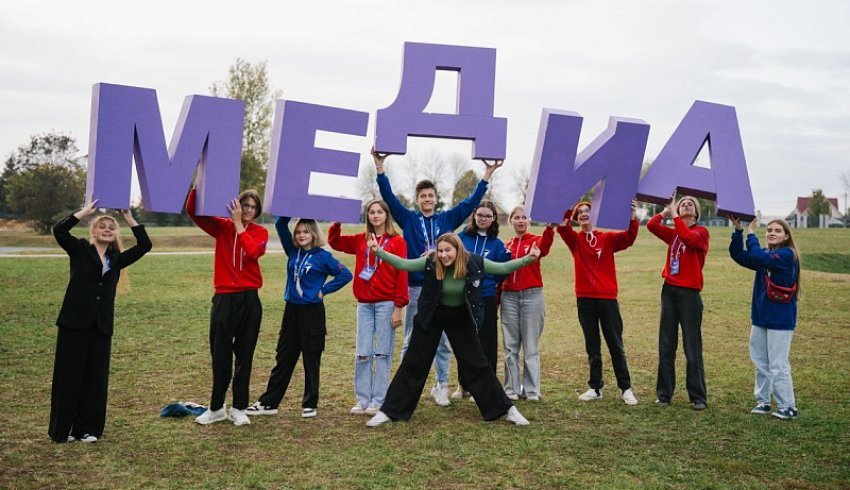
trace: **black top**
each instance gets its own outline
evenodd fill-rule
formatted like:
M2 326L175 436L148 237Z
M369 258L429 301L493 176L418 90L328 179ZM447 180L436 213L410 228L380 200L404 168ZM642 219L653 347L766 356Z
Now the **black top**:
M56 322L57 326L81 330L96 328L105 335L111 336L113 332L115 294L120 271L138 260L152 248L152 244L142 224L131 228L137 242L135 246L121 253L108 251L106 255L111 268L103 275L103 264L95 247L87 239L75 238L70 233L70 229L79 223L79 219L72 215L58 222L52 230L57 243L68 253L70 260L70 277L62 307Z
M466 282L464 289L464 298L470 320L476 331L483 324L484 306L481 294L481 289L484 273L484 259L478 255L468 254ZM443 283L437 279L432 255L427 258L425 267L423 287L419 298L417 314L414 319L414 325L426 330L433 319L438 304Z

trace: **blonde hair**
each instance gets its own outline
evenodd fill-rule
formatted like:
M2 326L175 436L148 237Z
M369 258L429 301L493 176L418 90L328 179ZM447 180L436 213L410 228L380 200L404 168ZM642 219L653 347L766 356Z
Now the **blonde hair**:
M312 248L318 248L326 245L326 241L322 231L315 219L298 219L293 229L293 243L296 248L299 247L294 238L295 231L299 225L303 224L307 229L307 230L313 237L311 244Z
M467 263L469 258L469 254L465 249L462 242L456 233L446 233L439 236L436 242L437 247L441 242L445 242L455 248L457 252L454 264L454 272L453 276L455 279L464 278L467 273ZM436 278L441 281L445 278L446 268L436 256L437 252L431 252L431 259L435 265Z
M385 213L386 215L385 231L388 236L396 236L398 233L395 228L393 220L388 206L385 201L376 199L368 202L364 208L366 217L366 222L367 232L370 234L377 234L372 224L368 218L368 214L369 210L373 205L378 204Z
M797 287L796 295L798 300L801 298L801 277L802 269L800 255L791 233L791 229L787 222L783 219L775 219L770 221L767 225L775 223L780 225L783 229L787 236L786 240L779 247L786 247L791 249L794 260L797 264L797 277L796 281Z
M90 231L90 235L89 239L90 243L94 244L94 238L95 230L100 222L108 220L112 222L115 226L115 239L107 247L107 253L119 253L124 249L120 236L120 226L117 220L110 215L102 214L91 220L89 227ZM119 270L119 279L117 285L117 292L123 294L130 291L130 279L126 269Z

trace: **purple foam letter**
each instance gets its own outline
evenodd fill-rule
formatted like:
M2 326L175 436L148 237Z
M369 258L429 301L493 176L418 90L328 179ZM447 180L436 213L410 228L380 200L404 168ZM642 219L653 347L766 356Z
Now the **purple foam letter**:
M496 49L415 43L406 42L404 48L402 82L397 98L389 107L377 111L375 147L379 153L406 154L408 136L436 137L473 140L473 159L504 159L506 152L506 139L507 119L494 117L494 97ZM423 113L434 90L436 70L458 71L457 114Z
M675 191L717 201L718 215L737 215L745 219L751 219L755 216L754 205L735 107L701 101L695 101L639 184L638 195L640 200L662 204L667 202ZM705 142L709 144L710 169L692 166Z
M531 217L538 221L561 223L564 210L570 208L591 188L595 186L591 215L591 220L596 226L615 229L627 229L630 218L630 202L635 196L650 126L643 120L614 117L609 118L609 126L585 150L576 155L583 117L573 112L543 109L537 144L533 160L526 206Z
M225 203L238 194L244 110L243 101L194 95L186 98L168 150L166 144L156 93L153 89L98 83L93 86L92 109L86 195L88 199L99 199L99 206L110 208L128 208L130 203L132 157L134 156L144 205L148 211L180 213L196 167L198 167L198 214L229 216Z
M360 154L335 150L316 148L314 143L317 130L321 130L353 135L366 136L369 113L312 104L282 100L277 102L264 202L271 215L299 217L348 222L359 222L361 204L359 200L337 197L327 197L308 194L311 172L322 172L357 177Z

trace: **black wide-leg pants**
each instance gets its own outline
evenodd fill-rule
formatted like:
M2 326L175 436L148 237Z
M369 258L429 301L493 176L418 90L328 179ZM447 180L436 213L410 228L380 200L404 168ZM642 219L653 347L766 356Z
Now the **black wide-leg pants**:
M704 370L701 328L703 305L699 290L673 286L665 283L662 288L661 301L661 314L659 332L659 358L657 382L657 397L660 402L671 402L675 389L675 363L678 340L679 325L681 324L683 348L686 360L686 386L691 403L707 403L707 395Z
M253 358L262 319L262 307L257 290L249 290L240 292L214 295L212 302L209 340L212 360L213 380L210 409L217 410L223 407L227 390L232 380L233 394L233 408L244 410L248 405L250 380ZM235 373L233 368L235 355Z
M623 322L619 310L618 300L614 299L589 298L579 297L577 303L578 319L583 331L590 370L590 376L588 382L590 388L598 390L603 387L600 329L607 345L618 386L621 391L631 388L631 383L623 341Z
M496 373L497 367L498 335L498 307L495 296L482 297L484 305L484 315L482 324L477 333L484 353L491 365L494 373ZM465 384L462 373L458 372L458 378L459 384L464 390L468 391Z

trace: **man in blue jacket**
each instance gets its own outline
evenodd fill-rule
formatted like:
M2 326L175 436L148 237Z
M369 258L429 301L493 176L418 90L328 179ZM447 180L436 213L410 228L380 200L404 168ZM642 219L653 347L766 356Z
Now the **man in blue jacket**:
M428 180L419 181L415 187L415 200L420 212L408 209L401 204L392 189L389 179L384 173L383 165L388 154L378 154L373 147L371 152L376 166L377 181L382 198L388 205L392 216L402 229L402 234L407 244L408 258L416 258L435 249L436 240L443 233L452 232L462 225L482 199L487 189L489 181L494 171L503 165L503 161L485 162L486 168L484 174L472 194L453 208L442 212L434 212L438 201L435 183ZM445 333L441 339L435 358L435 367L437 378L437 385L432 388L431 395L437 404L443 406L449 406L448 383L449 376L448 367L451 351ZM424 277L424 273L410 272L408 276L409 301L404 324L404 341L402 349L402 358L406 352L410 339Z

